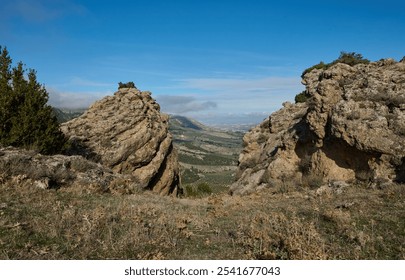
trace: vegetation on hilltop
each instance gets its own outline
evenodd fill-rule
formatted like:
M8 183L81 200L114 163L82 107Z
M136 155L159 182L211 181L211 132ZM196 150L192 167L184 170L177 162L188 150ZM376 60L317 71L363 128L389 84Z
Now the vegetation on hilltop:
M131 81L126 83L119 82L118 85L118 89L125 88L136 88L135 84L133 84L135 83Z
M335 60L330 63L324 63L323 61L304 70L301 76L302 79L306 73L307 74L308 73L315 69L321 69L325 70L338 63L343 63L348 65L353 66L357 64L367 64L371 62L367 59L363 58L363 56L362 55L355 52L346 52L342 51L339 57ZM308 92L305 90L295 96L295 102L298 103L302 103L306 102L309 97Z
M363 56L362 55L355 52L346 52L342 51L339 57L335 60L330 63L325 63L322 61L319 63L311 67L304 70L301 76L302 77L307 73L308 73L315 69L327 69L334 65L338 63L342 63L347 64L351 66L353 66L357 64L367 64L371 62L367 59L363 58Z
M23 68L24 63L20 62L12 68L12 60L9 55L7 48L0 47L0 145L20 147L36 150L44 154L52 154L60 152L66 140L63 134L60 130L58 122L51 107L47 105L48 98L48 94L44 86L38 83L36 79L36 71L32 69L27 70Z
M305 90L295 96L295 103L302 103L306 102L309 97L310 97L307 91Z

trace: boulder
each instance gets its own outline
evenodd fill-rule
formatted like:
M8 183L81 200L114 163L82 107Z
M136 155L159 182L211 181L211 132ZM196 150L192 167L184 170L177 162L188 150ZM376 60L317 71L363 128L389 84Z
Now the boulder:
M173 148L172 137L168 130L168 116L160 113L160 108L148 91L141 91L136 88L121 88L112 96L108 96L96 102L82 116L62 124L61 129L70 140L71 146L67 153L71 155L80 155L105 167L119 174L129 175L135 178L140 188L149 189L161 194L176 194L179 189L179 169L176 150Z

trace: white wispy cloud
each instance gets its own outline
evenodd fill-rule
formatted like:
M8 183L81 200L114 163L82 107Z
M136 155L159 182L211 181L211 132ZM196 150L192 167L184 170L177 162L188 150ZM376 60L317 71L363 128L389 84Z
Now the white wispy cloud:
M172 85L172 89L166 89L175 92L192 92L195 100L201 102L209 100L218 106L212 107L210 111L220 113L226 112L235 114L254 113L260 112L261 115L273 112L281 107L284 101L293 101L296 94L303 90L303 86L299 78L285 77L263 77L259 78L253 77L245 78L195 78L176 80ZM200 112L189 110L187 114L196 116Z
M279 92L294 91L301 87L300 78L282 77L263 77L265 78L245 79L230 79L208 78L184 79L178 80L177 86L182 87L182 88L221 92L247 92Z
M97 81L86 79L78 77L73 77L70 81L70 85L78 86L93 87L112 87L116 86L115 84Z
M63 0L17 0L13 1L10 1L2 6L2 10L1 15L5 18L12 17L18 17L28 22L45 22L59 18L67 15L74 14L83 14L86 12L86 8L82 5L75 3L71 1Z
M160 105L163 111L167 113L178 114L182 114L190 112L195 112L209 110L217 107L216 103L212 101L198 101L195 97L191 96L167 95L160 95L155 98Z
M61 91L51 88L47 88L49 95L49 101L48 103L52 106L60 108L86 108L96 101L108 95L112 95L114 93L109 91L101 92L81 92L83 93L75 92Z

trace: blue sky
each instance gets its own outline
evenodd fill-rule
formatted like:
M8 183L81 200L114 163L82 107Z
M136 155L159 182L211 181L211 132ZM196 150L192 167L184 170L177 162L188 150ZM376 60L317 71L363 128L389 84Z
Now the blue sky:
M340 51L352 51L360 53L371 60L390 57L399 60L405 56L405 1L356 1L337 0L321 1L215 0L195 1L177 0L119 1L21 0L4 0L0 12L0 45L7 47L14 61L23 61L27 67L37 69L38 80L46 86L50 95L50 104L62 107L83 107L106 95L111 95L117 88L117 82L134 81L139 89L151 91L165 112L187 115L211 123L229 121L260 121L266 115L281 107L282 101L291 100L304 88L300 83L300 74L306 68L321 61L329 62L338 57Z

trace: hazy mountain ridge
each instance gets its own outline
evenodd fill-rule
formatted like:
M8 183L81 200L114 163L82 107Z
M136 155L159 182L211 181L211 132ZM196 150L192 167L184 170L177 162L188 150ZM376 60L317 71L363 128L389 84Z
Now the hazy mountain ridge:
M52 107L54 113L59 123L63 123L78 117L84 113L87 109L68 109L64 108Z

